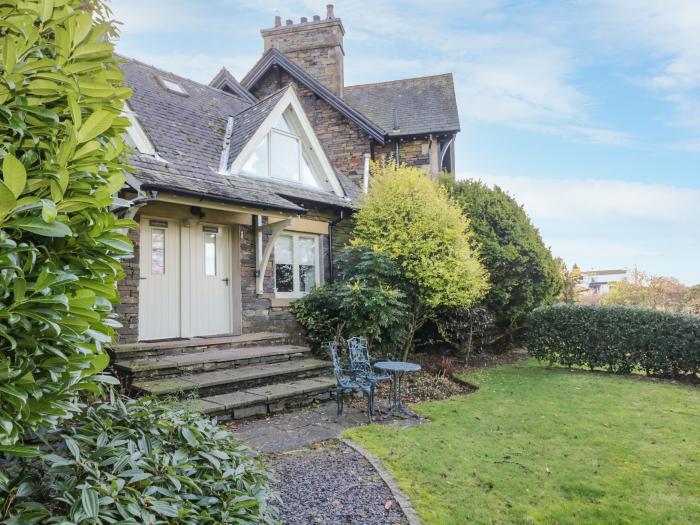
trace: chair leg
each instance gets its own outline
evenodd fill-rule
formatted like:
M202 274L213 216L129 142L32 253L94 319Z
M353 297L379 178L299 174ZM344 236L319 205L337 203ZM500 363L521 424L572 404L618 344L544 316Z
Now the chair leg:
M367 411L368 419L368 423L371 424L372 423L373 403L373 390L371 387L367 394L367 398L368 406Z
M336 390L337 414L336 417L336 422L338 421L341 414L342 414L343 408L343 391L339 389Z

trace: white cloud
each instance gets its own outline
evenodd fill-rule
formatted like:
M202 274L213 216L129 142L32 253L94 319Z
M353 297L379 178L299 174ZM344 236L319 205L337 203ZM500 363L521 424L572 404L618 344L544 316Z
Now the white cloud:
M585 180L542 179L468 172L459 173L458 179L478 179L489 185L497 185L515 197L523 206L541 232L546 243L551 246L554 254L589 268L608 266L639 267L654 273L676 276L689 283L700 282L700 268L693 261L700 259L700 241L697 235L697 226L700 222L700 191L668 185L626 181L593 179Z

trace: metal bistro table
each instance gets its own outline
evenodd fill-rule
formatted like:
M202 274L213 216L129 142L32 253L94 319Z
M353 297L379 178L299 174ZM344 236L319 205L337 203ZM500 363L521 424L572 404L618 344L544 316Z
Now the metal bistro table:
M419 416L407 408L401 401L401 381L404 374L409 373L416 372L421 370L421 366L415 363L396 361L381 361L374 364L373 366L378 369L385 372L391 373L393 377L393 385L390 398L390 410L379 419L383 420L396 415L419 418Z

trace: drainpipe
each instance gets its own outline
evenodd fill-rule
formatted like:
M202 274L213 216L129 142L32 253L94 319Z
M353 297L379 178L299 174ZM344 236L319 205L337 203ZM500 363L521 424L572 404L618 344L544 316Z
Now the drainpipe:
M364 156L363 182L363 189L365 194L368 193L369 176L370 166L370 154L366 153Z
M333 227L341 221L344 217L343 210L340 210L340 214L339 217L329 222L329 236L328 234L329 242L328 256L329 260L329 283L334 283L333 254Z

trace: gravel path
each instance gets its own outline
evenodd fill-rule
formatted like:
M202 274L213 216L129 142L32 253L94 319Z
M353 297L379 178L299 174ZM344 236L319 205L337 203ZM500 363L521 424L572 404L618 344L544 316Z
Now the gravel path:
M280 521L286 525L407 525L407 520L382 479L364 457L341 442L328 442L316 447L292 451L267 458L267 464L275 472L277 479L273 485L282 497Z

